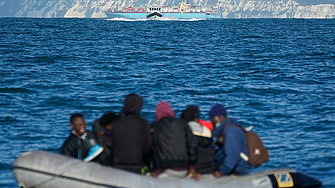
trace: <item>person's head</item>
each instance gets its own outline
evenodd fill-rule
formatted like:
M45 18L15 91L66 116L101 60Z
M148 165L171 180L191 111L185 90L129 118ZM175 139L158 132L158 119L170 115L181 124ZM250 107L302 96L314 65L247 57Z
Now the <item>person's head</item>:
M181 119L182 119L188 122L192 121L196 121L195 118L196 120L194 113L186 109L187 110L184 110L181 114Z
M224 106L220 104L215 104L212 108L209 113L209 116L214 127L215 126L218 124L221 124L227 117L227 112Z
M108 113L103 114L100 119L99 121L101 126L108 130L111 130L112 129L112 125L113 121L116 121L114 120L118 119L118 117L115 113L111 112L106 112Z
M83 115L79 113L74 113L76 114L72 114L70 118L70 126L77 136L80 136L84 134L86 130L86 124L85 119Z
M122 109L121 113L121 117L127 116L130 115L134 115L138 117L140 117L141 113L141 111L143 104L143 98L140 96L136 94L130 94L126 96L124 102L124 107Z
M161 101L156 107L156 120L154 121L158 122L161 119L165 117L175 117L174 113L169 103L165 101Z
M198 106L196 105L188 105L185 111L188 111L193 113L194 119L191 121L199 121L200 117L200 111Z

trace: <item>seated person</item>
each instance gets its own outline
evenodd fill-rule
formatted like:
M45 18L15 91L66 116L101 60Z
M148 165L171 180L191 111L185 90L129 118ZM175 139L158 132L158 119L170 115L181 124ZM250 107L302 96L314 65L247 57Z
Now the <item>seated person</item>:
M70 135L66 140L60 150L60 153L67 156L79 159L79 160L83 160L86 162L90 161L102 152L103 148L101 147L97 144L96 143L94 135L90 132L86 130L86 124L85 119L83 115L79 113L74 113L76 114L71 115L70 122L71 131Z
M187 109L182 112L181 117L183 119L188 122L188 124L190 127L193 133L197 139L198 145L198 160L196 164L196 172L202 174L209 174L213 172L213 158L214 150L211 131L206 127L197 122L197 119L192 111L191 111Z
M142 174L142 168L145 165L149 165L148 159L151 154L152 149L149 131L149 125L147 121L143 118L141 118L141 111L143 103L143 98L138 95L134 94L130 94L126 96L123 109L122 108L121 118L114 122L113 123L112 133L113 153L113 157L114 167L135 173Z
M186 177L189 172L190 176L195 174L195 164L197 160L198 153L197 152L197 141L190 128L187 123L183 120L176 118L172 109L168 102L162 101L157 105L156 110L156 118L154 126L153 136L154 160L154 170L151 174L151 177L155 178L160 177Z
M209 121L204 120L200 119L200 111L198 106L196 105L188 105L186 109L188 111L192 112L194 115L195 119L191 121L195 121L199 123L204 127L206 127L211 131L213 131L213 126L211 122Z
M227 118L227 113L225 108L219 104L215 104L209 112L209 116L213 125L215 126L214 130L215 134L213 135L217 138L224 136L223 144L218 146L218 149L215 150L214 163L215 161L214 177L220 177L223 175L236 174L241 175L248 174L251 167L248 162L242 159L240 155L241 152L248 154L248 151L245 134L240 128L233 126L228 127L224 132L225 135L222 135L226 125L231 124L238 124L236 120L234 119Z
M102 146L104 149L102 153L97 157L97 162L101 164L102 165L110 166L110 168L113 164L113 155L112 150L113 152L112 143L112 136L111 132L112 128L112 123L118 119L118 117L115 113L111 112L109 112L102 115L101 118L96 120L93 125L93 133L95 134L98 144Z

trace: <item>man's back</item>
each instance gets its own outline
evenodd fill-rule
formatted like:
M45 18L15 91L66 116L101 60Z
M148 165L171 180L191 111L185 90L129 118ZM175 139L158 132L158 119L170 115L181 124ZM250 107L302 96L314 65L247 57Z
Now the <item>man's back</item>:
M138 173L141 173L141 168L143 165L144 158L147 158L151 151L151 145L149 131L149 126L148 122L144 119L140 117L143 101L142 97L135 94L131 94L126 96L123 107L122 112L121 118L113 123L112 132L113 151L114 165L115 167L131 171Z
M223 174L229 174L233 173L240 174L245 174L249 173L250 169L250 165L244 160L241 158L240 153L242 152L248 154L248 150L246 142L245 134L242 130L237 127L233 126L231 126L226 129L224 133L224 146L219 149L216 152L214 160L218 163L223 163L220 167L220 172Z
M155 164L158 168L163 167L163 168L176 167L185 167L187 168L189 164L195 163L197 159L197 144L196 139L188 125L185 121L172 117L164 117L159 121L155 124L153 136L153 142L155 149Z
M149 134L149 127L148 123L144 119L131 115L124 117L114 123L112 131L113 138L112 139L113 143L114 165L137 166L142 166L143 164L142 156L149 153L151 148Z

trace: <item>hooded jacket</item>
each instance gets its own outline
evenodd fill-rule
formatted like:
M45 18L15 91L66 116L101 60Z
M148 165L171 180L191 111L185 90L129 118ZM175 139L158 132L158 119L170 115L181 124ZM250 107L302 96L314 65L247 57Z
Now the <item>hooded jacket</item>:
M103 147L104 149L100 155L98 156L97 157L97 161L102 165L112 165L113 163L113 155L112 150L113 152L112 137L111 132L106 129L100 125L99 119L98 119L94 122L93 126L93 130L92 131L96 137L96 139L99 145Z
M248 154L248 151L245 134L242 130L234 126L231 126L226 129L224 137L224 145L220 147L215 153L214 162L219 163L220 165L219 169L221 173L227 175L232 173L242 175L249 173L251 167L247 162L240 157L241 152ZM220 125L217 129L214 136L218 139L222 133L223 134L224 127L229 124L238 124L235 119L226 119Z
M197 141L186 121L179 119L174 117L174 114L170 106L167 102L162 102L157 105L156 114L156 122L154 125L153 139L154 155L154 164L156 169L175 168L186 168L195 164L197 160Z
M150 156L152 150L149 132L149 126L148 122L144 119L140 117L141 110L143 103L143 99L139 96L135 94L131 94L125 97L124 106L122 110L122 117L118 120L113 123L113 127L111 132L113 136L112 138L113 148L113 155L114 165L121 168L123 167L127 168L129 167L140 168L146 163L145 159L149 159L149 154Z
M203 126L199 123L195 121L190 121L188 123L194 135L196 136L198 144L198 159L196 165L196 172L200 173L201 174L209 174L213 172L213 167L214 163L213 162L214 152L214 148L211 131L206 127Z

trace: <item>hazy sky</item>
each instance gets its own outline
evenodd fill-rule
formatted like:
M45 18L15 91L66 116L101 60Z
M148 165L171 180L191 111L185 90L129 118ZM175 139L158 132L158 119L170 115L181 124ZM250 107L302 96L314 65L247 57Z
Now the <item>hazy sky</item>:
M295 1L301 5L305 5L320 4L335 4L335 0L293 0ZM279 0L260 0L263 1L268 1L275 2Z

